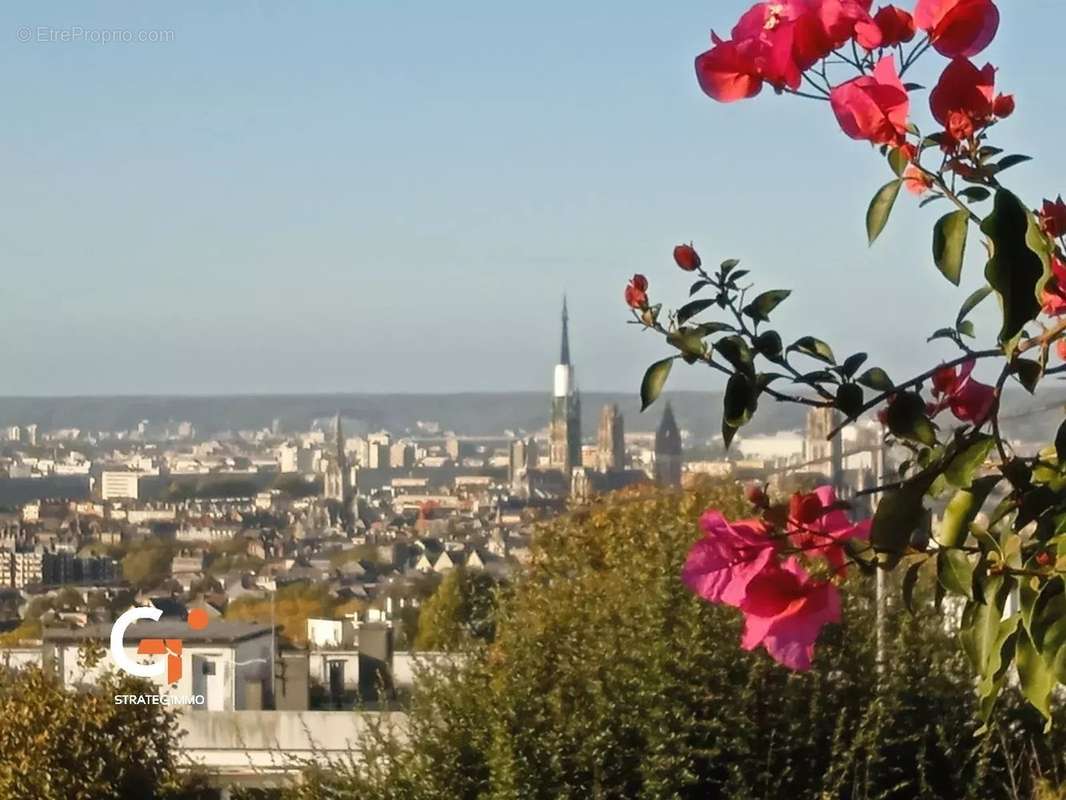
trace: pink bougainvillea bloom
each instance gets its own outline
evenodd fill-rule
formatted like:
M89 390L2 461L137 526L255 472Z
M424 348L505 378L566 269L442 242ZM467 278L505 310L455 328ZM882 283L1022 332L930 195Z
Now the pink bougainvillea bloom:
M937 121L946 128L951 112L963 112L977 122L993 117L995 94L995 67L988 63L980 70L968 59L959 58L952 61L944 70L930 95L930 110Z
M712 48L696 57L695 68L698 82L702 90L713 99L722 102L730 102L753 97L761 91L763 80L756 61L759 46L757 42L749 41L738 42L721 40L713 36L714 44Z
M991 43L997 33L999 22L999 12L993 0L919 0L914 12L914 21L918 28L927 32L935 49L947 58L970 57L980 52Z
M781 565L770 567L751 582L741 609L745 616L745 628L742 639L742 648L752 650L761 645L775 661L793 670L806 672L811 666L816 641L824 624L840 622L840 599L838 590L831 583L812 580L796 558L790 558Z
M850 138L869 141L875 144L903 144L906 131L909 108L909 97L898 75L893 56L887 56L879 61L871 75L860 76L833 89L831 95L831 104L842 129Z
M1051 278L1047 283L1042 294L1042 311L1049 316L1058 316L1066 313L1066 264L1057 256L1052 256L1051 263Z
M969 140L977 131L988 126L996 117L995 68L990 63L979 69L967 59L956 59L947 66L930 95L930 106L933 117L942 125L952 139L947 150L953 150L956 142Z
M917 166L913 164L909 164L902 175L903 184L908 191L916 196L920 196L926 193L932 186L932 179L922 170Z
M849 540L865 540L869 538L871 523L869 519L854 524L839 503L832 486L822 486L810 494L795 493L790 501L787 525L790 543L809 557L822 557L837 570L844 569L846 558L843 543Z
M916 28L912 14L896 6L891 5L881 8L871 19L859 21L855 27L855 38L859 45L868 50L893 47L899 44L910 42L915 36Z
M1061 360L1066 361L1066 339L1059 339L1056 344L1056 351L1058 355Z
M769 537L766 525L760 520L745 520L729 523L719 511L709 510L700 518L700 525L705 535L691 547L681 574L682 580L695 594L710 602L739 607L746 597L749 584L775 560L775 541Z
M936 414L948 407L960 421L969 422L979 425L987 421L995 401L995 391L993 387L979 382L971 376L975 363L972 359L957 367L942 367L932 377L934 403L930 410L930 414Z
M648 283L646 277L640 274L635 274L626 287L625 292L625 301L630 308L637 309L645 308L648 304L648 297L647 293Z
M1060 194L1055 201L1045 199L1039 215L1042 228L1050 237L1057 238L1066 234L1066 204Z

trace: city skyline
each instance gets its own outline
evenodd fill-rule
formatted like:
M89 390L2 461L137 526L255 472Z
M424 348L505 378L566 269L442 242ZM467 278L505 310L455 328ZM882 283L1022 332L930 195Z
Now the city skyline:
M931 269L928 240L902 240L911 221L936 214L902 202L881 244L867 248L861 219L870 196L888 174L857 142L838 141L847 157L834 160L814 144L839 130L799 100L724 109L704 99L692 79L692 58L732 17L710 4L686 0L668 8L598 4L504 8L478 1L458 11L426 4L416 12L376 4L281 9L248 2L206 12L194 8L13 4L0 11L4 90L11 122L0 135L10 196L0 234L9 265L5 394L36 396L537 390L552 364L558 298L568 293L584 390L635 390L645 365L665 353L661 343L627 326L621 288L635 271L649 275L655 300L683 303L688 283L671 264L670 248L693 239L707 262L740 257L761 286L796 290L778 314L785 338L817 319L816 333L840 350L865 350L893 375L920 370L913 353L980 279L976 261L956 292ZM1036 1L1033 14L1011 16L984 57L1000 66L999 83L1044 117L1010 119L997 131L1011 152L1052 152L1061 115L1047 70L1028 53L1046 53L1066 9ZM37 41L37 30L60 34L74 26L91 31L169 31L166 42ZM1056 196L1066 176L1048 159L1011 172L1026 196ZM705 371L676 369L671 388L719 390L719 378ZM854 280L856 302L841 306L836 284ZM988 335L991 304L976 317Z

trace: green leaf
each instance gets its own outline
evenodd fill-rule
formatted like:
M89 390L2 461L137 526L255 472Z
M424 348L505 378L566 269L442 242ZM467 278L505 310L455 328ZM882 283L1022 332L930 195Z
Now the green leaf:
M670 357L659 361L651 365L647 370L642 381L641 390L642 412L652 405L660 395L672 368L674 357Z
M1041 309L1040 295L1050 273L1050 264L1048 246L1032 214L1016 196L1003 188L996 191L993 212L982 222L981 229L992 241L992 255L986 265L985 278L998 296L1004 320L998 337L1001 343L1007 343L1020 333L1026 324L1037 317Z
M771 358L775 358L781 354L783 349L783 343L781 337L776 331L768 330L756 337L753 342L755 348L758 353Z
M865 363L868 358L867 353L857 353L848 357L843 363L841 370L843 375L848 378L853 377L860 367Z
M956 319L956 328L959 328L968 315L985 299L991 294L993 290L990 286L984 286L975 291L963 302Z
M857 380L857 382L877 392L885 392L891 390L894 386L893 382L885 371L878 367L872 367L864 372Z
M677 321L678 325L682 325L690 319L715 304L714 299L704 299L690 302L678 309L677 314Z
M760 294L743 308L743 313L758 321L769 321L769 314L782 302L791 295L791 290L771 290Z
M690 288L690 297L708 286L712 285L712 281L705 279L700 279L693 283Z
M893 148L888 153L887 159L892 170L898 177L902 177L903 173L910 162L906 154L899 148Z
M1023 386L1030 394L1033 394L1043 374L1043 369L1039 363L1033 360L1019 357L1012 363L1012 371Z
M1057 682L1056 677L1052 669L1037 650L1024 629L1017 636L1015 659L1021 691L1032 706L1037 709L1049 724L1051 719L1050 699Z
M686 357L699 358L707 353L707 344L703 341L704 335L695 328L683 327L669 333L666 338L667 342L682 352Z
M943 549L937 552L937 577L943 587L949 592L972 599L973 595L972 585L974 568L965 553L956 549Z
M812 336L806 336L799 339L787 348L790 352L795 351L830 364L836 364L835 359L832 349L824 342Z
M864 397L861 387L853 383L846 383L841 385L837 392L835 402L836 407L850 419L853 419L861 413L864 402Z
M884 229L886 225L903 182L902 179L896 179L882 186L874 196L867 210L866 222L869 244L873 244Z
M957 192L958 196L966 199L972 202L980 202L986 200L991 196L991 192L987 188L980 186L969 186Z
M902 595L905 607L912 614L914 613L913 600L913 593L920 575L920 571L927 561L918 561L909 566L904 575L902 583Z
M690 330L701 338L713 334L725 331L731 331L735 329L726 323L711 321L712 322L703 323L691 326Z
M1054 442L1058 463L1066 465L1066 420L1059 427L1056 434Z
M728 425L723 418L722 428L722 432L725 450L728 450L737 431L737 429Z
M945 478L953 485L958 488L967 489L972 486L975 473L985 462L994 444L994 439L991 435L979 434L970 443L950 460L944 472Z
M889 567L894 566L903 554L911 539L912 533L924 522L925 514L923 499L925 494L932 482L932 476L923 473L905 484L901 487L885 494L879 503L873 519L870 542L878 552L887 556L885 560Z
M937 445L936 428L926 415L926 402L917 392L904 392L898 394L887 406L885 412L885 421L891 433L899 437L916 441L931 447Z
M994 165L990 165L993 174L996 174L1012 167L1032 160L1030 156L1019 154L1013 154L1004 157Z
M727 383L723 404L723 420L725 425L734 429L738 429L747 423L755 412L757 405L757 393L753 384L744 373L738 372L732 375Z
M959 547L965 544L969 536L970 527L992 490L1001 481L997 475L975 480L969 488L958 490L946 506L936 536L936 541L941 547L948 548Z
M746 373L750 378L754 375L753 358L750 348L744 339L738 336L727 336L715 342L715 350L737 370Z
M934 227L933 238L933 254L935 263L943 275L955 285L959 284L964 259L969 221L969 211L957 210L940 218Z
M720 273L724 279L735 267L739 265L740 259L727 259L720 263Z
M1003 619L1007 599L1013 587L1013 581L1000 575L993 575L988 578L983 588L981 601L975 599L969 602L964 610L959 635L964 650L981 679L978 685L981 718L987 723L1008 668L1013 663L1018 630L1020 622L1020 613Z

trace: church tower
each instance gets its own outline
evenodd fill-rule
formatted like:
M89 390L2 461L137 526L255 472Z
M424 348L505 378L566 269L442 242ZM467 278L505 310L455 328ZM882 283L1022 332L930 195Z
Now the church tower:
M550 441L549 463L551 468L562 471L568 478L573 468L582 466L582 442L580 430L580 396L577 390L570 354L567 304L564 296L562 311L562 329L560 359L554 370L553 403L549 437Z
M333 451L328 453L326 458L327 462L324 473L324 480L323 493L326 498L342 503L347 502L350 492L350 473L344 447L344 439L339 411L334 419L333 434Z
M624 423L621 413L617 404L603 406L601 413L597 444L597 467L600 472L615 472L622 471L625 467Z
M660 424L655 436L654 459L654 476L656 481L663 485L677 487L681 486L682 458L681 436L671 406L667 401Z

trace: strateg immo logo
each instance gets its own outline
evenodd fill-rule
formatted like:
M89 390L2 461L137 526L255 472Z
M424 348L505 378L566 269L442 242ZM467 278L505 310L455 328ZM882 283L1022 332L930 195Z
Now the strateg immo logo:
M140 620L158 621L163 613L160 609L148 606L130 608L115 621L110 634L110 653L113 663L125 673L144 678L156 678L165 675L167 684L176 684L182 676L182 660L183 640L178 638L141 638L136 651L139 656L163 656L162 660L151 660L146 663L136 662L125 653L124 640L128 627ZM191 630L201 630L208 625L208 617L204 609L193 609L188 613L187 624ZM141 696L129 695L118 695L115 703L134 702ZM202 704L204 700L193 697L188 704Z

